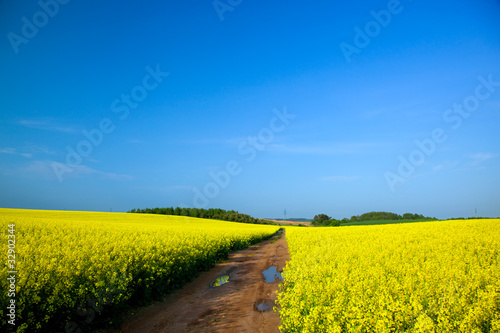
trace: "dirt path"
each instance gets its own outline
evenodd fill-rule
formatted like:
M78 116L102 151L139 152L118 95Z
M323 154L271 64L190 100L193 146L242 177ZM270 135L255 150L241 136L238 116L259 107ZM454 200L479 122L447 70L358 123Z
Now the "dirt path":
M228 260L217 265L209 271L204 273L178 291L168 296L163 302L155 304L142 310L137 314L123 323L120 330L114 330L109 333L143 333L178 332L249 332L256 333L279 332L280 319L278 314L273 311L274 302L276 298L276 291L280 282L277 277L273 283L266 283L262 271L274 265L279 273L289 259L288 248L283 230L282 238L276 240L277 236L231 255ZM211 287L211 283L215 278L225 274L229 274L229 282L218 287ZM269 307L266 311L260 311L262 305Z

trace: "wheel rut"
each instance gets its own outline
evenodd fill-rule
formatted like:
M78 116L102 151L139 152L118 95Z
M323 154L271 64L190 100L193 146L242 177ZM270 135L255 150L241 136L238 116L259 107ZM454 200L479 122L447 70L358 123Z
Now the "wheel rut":
M274 281L267 283L262 272L274 266L277 273L282 272L284 266L290 259L284 230L281 230L281 237L275 235L271 239L251 246L246 249L230 254L229 259L206 272L201 273L196 279L188 283L181 289L168 296L162 301L140 310L133 316L123 322L121 328L108 331L110 333L150 333L179 332L246 332L259 333L279 332L280 319L279 314L273 311L277 297L276 292L281 281L278 273ZM229 275L229 280L217 287L211 285L217 278L225 275Z

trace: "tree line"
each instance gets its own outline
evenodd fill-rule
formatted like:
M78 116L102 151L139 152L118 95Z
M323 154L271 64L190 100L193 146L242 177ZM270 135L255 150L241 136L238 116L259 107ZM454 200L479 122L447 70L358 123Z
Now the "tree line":
M156 208L134 209L126 212L129 213L156 214L185 216L192 217L227 221L244 223L263 224L276 224L271 221L262 219L255 218L249 215L240 213L233 210L227 211L223 209L215 208L206 209L200 208L187 208L175 207L160 208Z
M314 226L339 226L343 224L354 222L374 221L399 220L437 220L436 218L426 217L420 214L416 214L406 213L402 215L399 215L395 213L387 212L371 212L360 215L353 216L350 218L345 218L338 220L332 218L325 214L319 214L315 216L311 223Z

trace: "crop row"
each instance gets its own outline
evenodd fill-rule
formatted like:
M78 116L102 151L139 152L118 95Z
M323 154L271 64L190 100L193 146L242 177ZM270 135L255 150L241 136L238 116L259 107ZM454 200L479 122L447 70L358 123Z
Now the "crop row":
M280 286L279 299L282 332L500 332L500 219L416 223L412 224L331 228L287 228L286 232L291 258L284 270L285 282Z
M7 306L11 300L5 292L0 302L1 331L32 332L42 331L55 332L68 332L85 331L112 319L118 313L130 306L144 303L158 298L183 284L201 271L209 269L218 261L227 257L230 251L240 249L269 237L277 231L277 227L244 224L176 216L166 216L135 214L39 211L0 209L0 219L3 230L2 247L7 250L7 225L15 224L16 254L16 290L15 294L16 326L7 324ZM0 285L3 291L8 289L7 271L12 270L2 265Z

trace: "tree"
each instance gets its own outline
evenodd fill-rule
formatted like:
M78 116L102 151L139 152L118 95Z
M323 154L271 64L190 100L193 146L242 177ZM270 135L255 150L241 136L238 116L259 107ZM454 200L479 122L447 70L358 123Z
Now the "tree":
M340 220L332 219L328 221L330 222L329 223L328 225L333 227L337 227L340 226L341 222Z
M139 208L128 211L128 213L145 213L152 214L173 215L177 215L194 217L212 219L216 219L228 221L241 222L245 223L266 224L275 224L269 221L258 219L246 214L242 214L237 211L231 210L232 211L227 211L223 209L215 209L211 208L207 210L202 208L183 208L177 207L174 209L173 207L161 208L156 207L152 209L150 208L141 209Z
M194 208L191 208L189 212L189 216L194 217L199 217L199 213L198 209Z
M311 223L313 225L324 225L324 222L329 220L332 218L325 214L317 214L319 215L315 215Z

